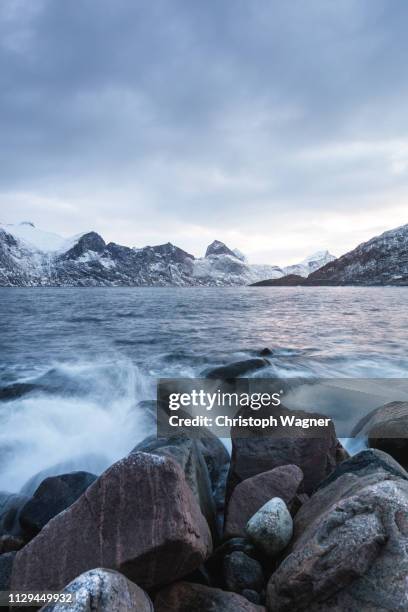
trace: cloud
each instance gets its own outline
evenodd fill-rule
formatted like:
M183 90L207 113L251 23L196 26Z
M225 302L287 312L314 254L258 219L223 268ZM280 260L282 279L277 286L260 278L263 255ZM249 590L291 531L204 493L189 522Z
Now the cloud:
M171 240L197 254L210 238L235 239L234 245L248 252L254 260L282 263L325 246L339 254L351 246L347 229L356 217L356 243L374 227L384 230L401 222L408 186L408 117L406 112L408 83L404 76L408 43L405 32L408 4L402 0L344 0L340 3L315 0L310 2L275 0L191 2L187 0L131 1L85 0L81 3L20 0L0 4L0 198L3 220L10 222L30 218L47 229L69 234L92 228L112 240L136 245ZM344 219L335 231L327 219Z

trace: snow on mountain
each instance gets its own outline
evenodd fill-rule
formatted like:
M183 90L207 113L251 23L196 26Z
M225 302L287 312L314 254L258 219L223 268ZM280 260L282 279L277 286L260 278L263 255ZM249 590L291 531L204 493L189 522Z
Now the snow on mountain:
M303 260L297 264L292 265L284 267L283 270L285 275L296 275L306 277L313 272L317 270L328 263L335 260L337 258L335 256L329 253L326 249L325 251L318 251L307 257Z
M245 285L267 278L277 278L283 275L282 270L276 266L249 265L241 253L237 254L220 241L214 241L207 249L205 257L197 258L171 243L135 249L113 243L106 244L102 237L95 232L88 232L69 239L37 229L30 223L0 226L0 285L13 286L86 286L217 286Z
M346 284L367 285L408 285L408 223L375 237L366 242L359 245L354 249L332 262L312 273L308 279L309 284L319 284L342 285Z
M46 253L51 252L64 251L71 247L69 246L74 243L79 237L78 235L68 239L56 234L38 229L32 222L28 221L17 224L0 224L1 229L2 228L9 234L24 244L27 248Z

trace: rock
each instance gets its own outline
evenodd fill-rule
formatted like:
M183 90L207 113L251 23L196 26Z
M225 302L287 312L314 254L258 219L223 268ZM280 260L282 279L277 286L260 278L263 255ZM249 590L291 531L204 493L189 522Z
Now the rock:
M224 557L224 579L226 590L241 593L245 588L257 592L261 591L264 583L264 579L262 567L259 562L246 555L244 552L236 551Z
M73 505L52 519L30 543L17 553L13 569L12 584L14 590L59 590L80 574L97 566L117 570L144 588L156 587L178 579L190 573L200 566L211 552L211 538L208 526L177 462L169 457L138 452L132 454L113 465L97 479Z
M280 466L291 464L297 465L302 471L304 476L303 485L303 492L310 494L319 483L331 473L339 462L343 460L348 456L336 437L334 427L331 422L329 427L316 429L312 427L303 431L302 435L287 437L283 437L282 427L279 426L262 435L262 430L236 427L231 428L232 446L231 462L228 476L226 497L228 501L233 490L239 483L251 477ZM290 411L283 406L272 409L279 422L279 416L294 415L301 417L322 417L322 414L310 413L299 411ZM271 412L271 408L265 409L260 408L255 415L260 418L269 417Z
M228 503L223 537L228 538L245 535L245 528L248 521L266 502L275 497L282 498L290 510L298 508L299 504L296 495L304 477L300 468L295 465L284 465L254 476L245 480L236 486Z
M259 355L263 357L265 357L273 355L273 352L270 348L266 347L259 351Z
M244 553L249 557L259 561L262 556L252 543L247 538L233 538L226 541L218 547L214 551L210 558L206 561L205 566L209 573L211 580L211 586L214 586L222 588L224 587L223 575L224 569L224 561L225 557L237 551Z
M404 468L408 468L408 402L396 401L379 407L372 411L367 416L360 420L352 432L352 436L367 436L369 446L386 452L396 459Z
M248 589L244 589L241 594L244 597L249 601L255 604L260 604L261 602L261 595L257 592L253 590Z
M10 590L10 586L13 564L16 552L8 552L10 553L0 554L0 591L6 591Z
M0 492L0 535L11 535L22 536L23 534L19 520L19 516L22 508L28 500L29 498L23 495L4 492Z
M216 588L211 588L201 585L183 582L179 582L159 592L154 602L154 608L155 612L260 612L266 612L265 608L252 603L245 598L235 593L226 592Z
M19 550L25 545L25 540L18 536L8 535L4 535L0 537L0 555L6 553Z
M158 438L155 436L150 436L137 445L133 452L144 452L153 454L159 456L168 456L176 460L184 472L185 478L200 506L201 510L214 534L215 533L216 515L215 505L212 493L212 487L207 465L201 452L198 441L179 434L170 438Z
M215 368L206 373L206 378L224 380L232 380L245 374L265 367L271 364L268 360L260 358L253 358L233 363Z
M30 538L34 537L52 518L73 504L88 487L96 480L96 476L87 472L74 472L57 476L46 478L40 485L35 492L32 498L23 507L20 513L19 520L25 534Z
M217 533L221 536L223 531L224 519L226 485L230 462L230 456L222 442L210 432L196 441L207 465L208 470L211 482L212 492L212 496L215 504L217 527Z
M246 528L246 532L251 541L268 556L275 557L289 544L293 533L293 522L289 511L285 503L282 499L275 497L262 506L251 518L248 522Z
M408 483L405 476L400 477L393 465L394 461L379 451L366 451L347 461L348 466L341 465L300 509L294 520L294 536L286 557L272 575L268 585L267 602L270 609L279 612L345 610L349 612L395 610L404 609L406 598L406 577L408 573Z
M69 583L62 592L66 594L75 594L76 600L74 604L70 604L68 609L67 604L50 604L43 607L40 611L49 612L73 612L88 612L92 611L99 612L154 612L153 605L149 597L142 589L118 572L101 568L96 568L84 573Z

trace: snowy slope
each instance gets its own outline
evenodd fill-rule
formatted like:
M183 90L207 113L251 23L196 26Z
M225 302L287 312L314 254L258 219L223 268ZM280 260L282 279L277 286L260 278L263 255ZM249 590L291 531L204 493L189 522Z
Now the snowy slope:
M408 285L408 224L386 232L366 242L359 245L353 250L311 274L307 281L312 284L325 284L340 285L344 284L373 285Z
M297 264L287 266L283 268L285 275L294 274L299 276L306 277L313 272L317 270L328 263L335 260L337 258L335 256L329 253L326 249L325 251L319 251L307 257L302 261Z

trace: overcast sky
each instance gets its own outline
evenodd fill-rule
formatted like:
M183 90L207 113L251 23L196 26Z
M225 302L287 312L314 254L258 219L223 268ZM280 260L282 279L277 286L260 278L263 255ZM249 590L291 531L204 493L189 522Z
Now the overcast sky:
M245 252L252 262L288 264L325 247L338 256L377 233L408 222L408 2L404 0L109 0L2 0L0 4L0 222L13 223L28 219L40 227L66 235L94 229L108 241L137 246L171 241L198 256L215 237Z

